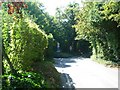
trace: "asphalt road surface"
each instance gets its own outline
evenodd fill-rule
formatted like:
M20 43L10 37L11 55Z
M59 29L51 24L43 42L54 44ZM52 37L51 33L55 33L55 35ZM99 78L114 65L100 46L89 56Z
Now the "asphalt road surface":
M73 88L71 89L76 88L118 88L118 69L116 68L110 68L106 67L103 65L99 64L96 62L95 62L88 58L83 58L80 57L76 58L55 58L55 67L57 70L57 71L61 73L61 83L62 81L61 87L64 88Z

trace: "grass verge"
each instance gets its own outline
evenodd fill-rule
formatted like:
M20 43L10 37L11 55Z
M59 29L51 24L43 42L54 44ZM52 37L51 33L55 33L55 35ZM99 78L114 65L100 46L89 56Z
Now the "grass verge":
M94 55L92 55L91 58L93 61L97 62L106 66L106 67L115 68L120 68L120 63L119 65L120 62L118 63L111 61L107 61L103 59L99 58L95 58L97 57Z

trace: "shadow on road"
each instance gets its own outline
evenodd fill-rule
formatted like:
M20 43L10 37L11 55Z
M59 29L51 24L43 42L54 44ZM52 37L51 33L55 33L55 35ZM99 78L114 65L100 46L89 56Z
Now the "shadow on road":
M70 78L69 74L65 73L61 73L61 90L65 90L63 89L68 90L75 90L75 88L73 84L74 84L71 77Z
M75 63L77 62L73 59L64 59L63 61L63 58L57 58L55 61L55 67L59 67L64 68L71 67L71 65L67 65L67 63Z
M72 58L54 58L55 60L55 67L64 68L71 67L71 65L67 65L71 63L76 63L76 59L83 60L85 60L81 57L74 57Z

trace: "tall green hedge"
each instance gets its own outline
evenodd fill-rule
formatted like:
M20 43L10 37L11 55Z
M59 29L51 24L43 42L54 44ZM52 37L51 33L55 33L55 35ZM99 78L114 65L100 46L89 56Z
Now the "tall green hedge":
M6 52L15 69L20 69L18 68L26 69L30 69L30 68L34 62L39 61L45 60L44 59L44 52L47 47L48 43L48 39L46 34L41 30L37 27L39 26L27 17L24 17L20 19L15 18L18 16L14 15L10 16L11 15L4 14L3 23L2 32L3 40L3 44L5 47Z

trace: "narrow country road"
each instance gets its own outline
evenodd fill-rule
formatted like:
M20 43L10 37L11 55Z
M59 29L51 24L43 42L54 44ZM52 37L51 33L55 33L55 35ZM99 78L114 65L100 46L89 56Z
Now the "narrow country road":
M103 65L97 63L88 58L83 58L80 57L76 58L55 58L55 67L57 70L57 71L61 73L61 77L62 85L63 88L118 88L118 69L116 68L110 68L106 67Z

